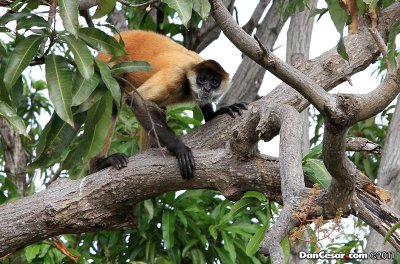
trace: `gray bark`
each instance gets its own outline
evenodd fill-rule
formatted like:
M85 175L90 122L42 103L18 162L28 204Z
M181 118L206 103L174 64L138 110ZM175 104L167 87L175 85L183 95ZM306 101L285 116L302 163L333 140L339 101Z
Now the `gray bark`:
M383 153L378 173L378 185L392 193L391 201L387 205L395 212L400 214L400 197L396 194L400 188L400 111L400 96L397 101L396 108L391 121L383 150ZM371 230L367 243L366 252L376 252L378 251L395 252L393 246L388 243L384 243L383 236L374 230ZM382 260L378 263L392 263L393 260L388 259L386 260ZM376 263L371 259L365 261L362 263Z
M287 35L287 42L286 61L293 66L303 63L309 58L309 54L314 18L310 16L310 10L308 8L302 12L297 12L291 16L289 28ZM299 115L302 134L301 139L301 156L306 155L309 151L310 146L309 135L309 117L308 108L304 109ZM308 252L309 250L309 244L296 240L291 247L289 258L289 263L308 263L308 260L304 259L299 259L299 251ZM309 4L311 10L315 8L317 4L317 0L312 0ZM306 232L304 235L307 236Z
M21 197L25 196L25 192L27 187L26 168L28 161L29 156L23 147L21 137L19 133L8 123L2 118L0 118L0 132L2 147L4 151L5 172L7 173L13 183L17 186L19 193Z

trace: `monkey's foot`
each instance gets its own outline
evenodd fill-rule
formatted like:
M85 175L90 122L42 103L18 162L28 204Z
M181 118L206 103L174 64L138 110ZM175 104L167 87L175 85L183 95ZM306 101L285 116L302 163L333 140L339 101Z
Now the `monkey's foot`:
M247 106L248 103L237 103L227 106L223 106L216 111L215 114L216 116L219 115L227 113L228 114L232 117L234 118L236 117L235 113L236 113L240 116L242 115L243 111L248 109Z
M119 170L122 168L127 166L128 160L128 156L122 153L116 153L111 155L106 158L106 163L116 169Z
M178 160L178 164L180 169L180 173L183 179L187 179L188 180L192 178L193 178L193 171L195 167L195 164L191 149L185 146L185 148L175 152L175 154Z

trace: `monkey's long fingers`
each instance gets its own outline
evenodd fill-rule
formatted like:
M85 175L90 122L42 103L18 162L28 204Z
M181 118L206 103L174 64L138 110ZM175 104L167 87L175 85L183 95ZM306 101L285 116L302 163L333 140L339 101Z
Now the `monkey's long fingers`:
M114 168L119 170L120 169L127 166L128 161L128 157L125 154L121 153L116 153L112 155L111 155L108 157L107 158L108 163Z
M232 105L231 104L230 109L237 113L238 113L241 117L243 113L243 109L237 105L235 104L236 105Z
M248 106L247 108L248 103L246 102L242 102L240 103L236 103L233 105L240 107L241 109L248 110Z
M186 160L186 155L183 155L178 158L178 162L180 169L180 173L183 179L190 179L191 177L191 170L190 166Z

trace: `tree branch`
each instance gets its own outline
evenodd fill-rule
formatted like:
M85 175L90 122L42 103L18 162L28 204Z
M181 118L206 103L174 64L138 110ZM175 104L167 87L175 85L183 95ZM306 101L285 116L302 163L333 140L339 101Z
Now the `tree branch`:
M271 263L284 263L284 255L283 250L280 244L282 239L289 233L290 229L299 223L299 220L295 218L294 212L300 209L302 195L305 191L304 177L302 168L301 141L302 136L300 115L296 110L291 107L280 106L276 111L272 110L271 114L276 121L277 125L280 129L280 165L281 187L283 202L284 206L276 222L268 231L264 238L261 248L261 252L271 256Z

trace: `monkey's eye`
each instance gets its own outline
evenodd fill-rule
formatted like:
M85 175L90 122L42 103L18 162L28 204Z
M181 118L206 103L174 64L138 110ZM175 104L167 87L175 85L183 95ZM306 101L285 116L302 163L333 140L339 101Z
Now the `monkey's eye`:
M198 78L198 82L202 84L204 84L207 80L207 78L203 76L199 76Z
M220 81L217 79L213 78L211 81L211 85L215 87L218 87L220 85Z

